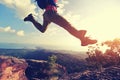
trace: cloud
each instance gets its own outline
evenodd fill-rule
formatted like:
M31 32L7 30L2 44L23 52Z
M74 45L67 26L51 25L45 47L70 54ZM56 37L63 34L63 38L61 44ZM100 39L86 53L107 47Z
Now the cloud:
M21 18L22 19L27 16L27 15L31 13L36 15L38 17L40 16L38 15L42 13L42 10L36 10L39 9L38 6L35 5L35 2L32 2L35 0L31 1L33 0L0 0L0 4L2 4L8 7L9 8L13 9L15 12L17 17ZM63 14L65 10L64 5L69 3L68 0L60 0L58 3L59 9L58 7L58 12L61 14Z
M3 29L5 30L3 31L13 33L16 31L13 29L10 28L12 27L7 27Z
M13 29L12 30L10 26L4 28L0 27L0 32L4 32L15 33L17 31Z
M29 14L30 13L36 14L35 10L36 8L35 4L32 3L31 0L0 0L0 3L3 4L9 8L13 9L14 10L15 10L17 17L23 18Z
M24 32L25 31L21 30L17 32L17 35L20 36L24 36Z
M69 3L68 0L60 0L58 5L59 7L58 8L58 12L59 14L63 14L65 11L65 5Z
M23 30L15 31L17 30L13 29L9 26L6 27L2 28L4 27L0 27L0 32L9 33L13 33L19 36L24 36L25 35Z

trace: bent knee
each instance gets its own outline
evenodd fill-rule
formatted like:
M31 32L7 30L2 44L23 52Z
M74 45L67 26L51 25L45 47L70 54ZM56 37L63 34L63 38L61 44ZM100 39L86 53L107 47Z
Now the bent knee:
M41 33L45 33L45 30L41 30Z

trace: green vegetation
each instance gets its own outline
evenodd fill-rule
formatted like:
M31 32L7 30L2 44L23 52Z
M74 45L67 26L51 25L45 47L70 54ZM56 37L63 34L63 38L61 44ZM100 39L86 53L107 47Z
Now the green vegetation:
M50 56L48 58L48 70L49 76L49 80L55 80L53 79L57 80L58 79L59 69L58 71L56 63L57 57L54 55Z

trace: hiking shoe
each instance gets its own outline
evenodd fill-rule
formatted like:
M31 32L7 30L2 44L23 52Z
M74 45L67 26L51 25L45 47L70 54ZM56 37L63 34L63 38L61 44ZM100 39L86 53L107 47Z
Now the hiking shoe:
M79 39L84 39L85 35L87 31L85 30L81 30L78 32L80 36L79 35Z
M32 15L33 14L29 14L28 16L24 18L24 21L32 21L34 19Z
M85 37L85 38L81 40L81 46L85 46L97 43L97 40L93 39L88 38L90 37Z

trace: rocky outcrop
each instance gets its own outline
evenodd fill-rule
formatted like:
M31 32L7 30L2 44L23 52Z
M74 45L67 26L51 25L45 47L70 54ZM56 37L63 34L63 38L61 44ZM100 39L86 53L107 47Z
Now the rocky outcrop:
M41 60L37 60L29 59L27 60L23 59L19 59L14 57L0 56L0 80L47 80L45 79L50 80L58 80L58 78L59 78L66 74L67 71L66 71L65 67L62 66L58 64L55 64L55 67L52 67L50 70L49 66L49 63L47 61Z
M25 75L25 71L27 67L27 64L25 60L21 59L19 59L11 57L0 56L0 80L28 80Z
M67 72L65 68L65 67L62 66L58 64L55 64L55 65L54 69L50 69L49 67L49 63L47 61L41 60L37 60L29 59L25 61L28 63L28 68L26 70L26 75L29 80L59 80L57 79L65 75ZM54 76L54 79L49 79L52 78L53 78Z
M28 59L28 60L13 58L15 57L10 57L0 56L0 80L120 80L120 66L115 66L104 69L102 72L96 71L89 71L89 70L82 72L67 74L66 68L61 65L57 64L56 64L50 68L49 65L50 65L49 62L42 60L36 60Z
M119 65L117 66L113 66L105 69L101 72L97 71L98 70L94 71L87 70L83 72L79 72L73 73L66 75L62 78L59 79L62 80L120 80L120 66Z
M87 71L83 73L82 74L79 80L120 80L120 66L114 66L116 67L111 67L107 68L103 71L102 72L94 71Z

